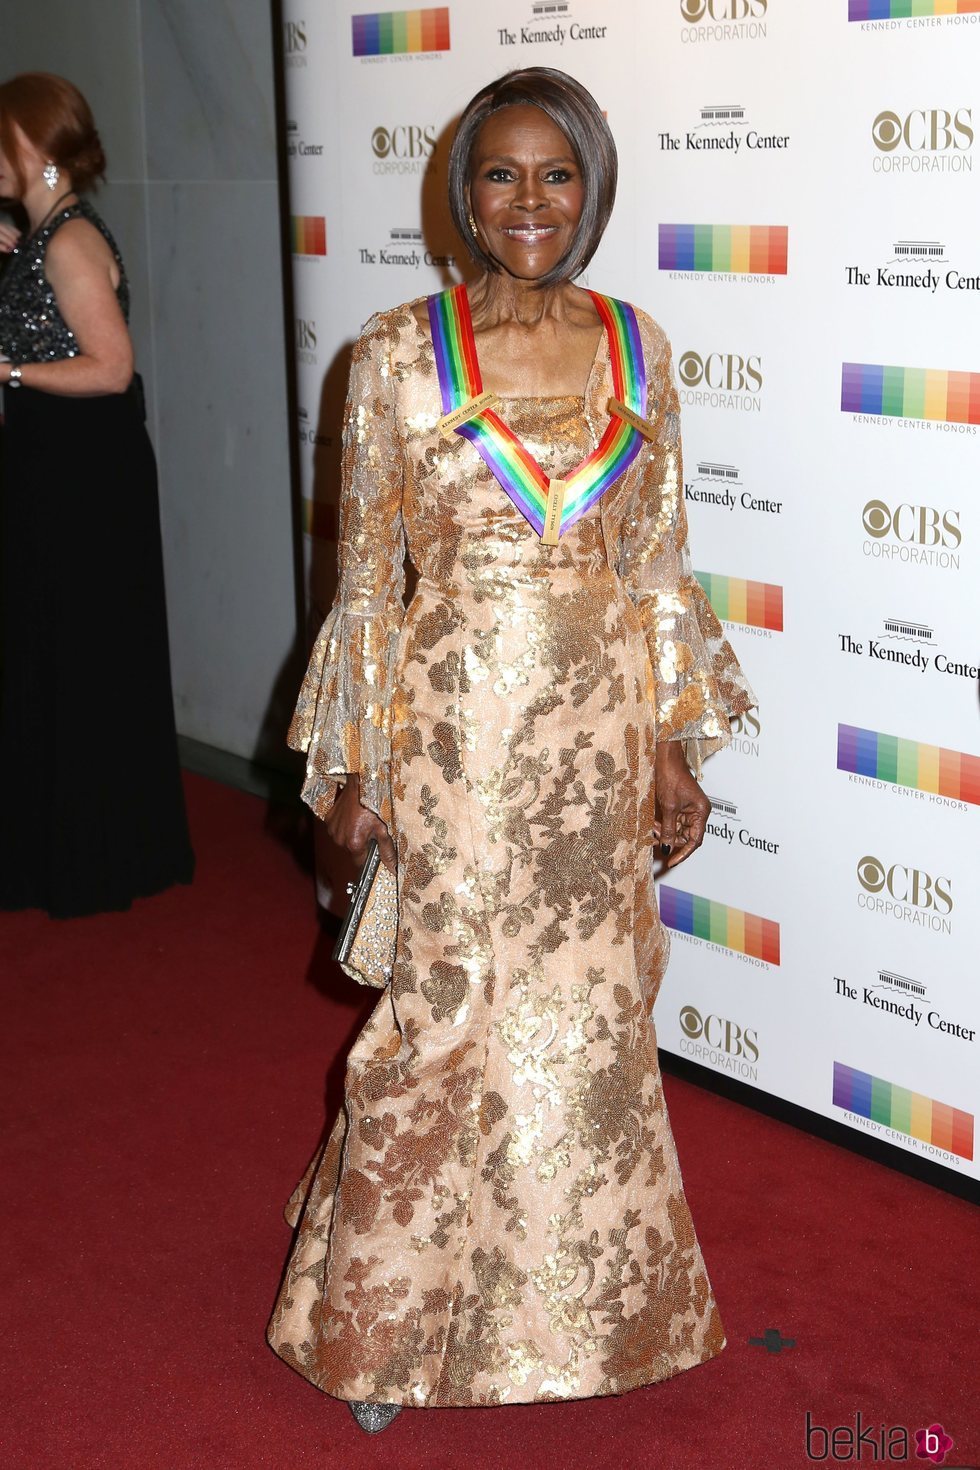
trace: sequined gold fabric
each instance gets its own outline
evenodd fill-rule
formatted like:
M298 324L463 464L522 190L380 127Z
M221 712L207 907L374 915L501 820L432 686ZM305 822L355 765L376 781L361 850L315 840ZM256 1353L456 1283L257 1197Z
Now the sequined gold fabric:
M656 438L600 502L553 547L544 546L462 436L437 437L441 406L430 341L407 307L373 317L356 345L346 420L338 597L315 647L289 738L309 753L305 800L323 816L345 771L359 771L363 799L390 824L398 854L399 926L394 975L348 1055L343 1109L286 1208L299 1230L268 1332L274 1350L318 1387L340 1398L428 1406L512 1403L612 1395L668 1377L719 1354L726 1341L687 1205L664 1101L651 1013L668 955L652 884L655 746L659 739L683 739L692 762L728 741L728 718L755 701L689 566L677 404L668 345L657 324L639 312ZM507 399L499 410L551 477L567 473L599 440L611 386L606 344L600 344L585 398ZM405 543L419 580L407 612L402 604Z

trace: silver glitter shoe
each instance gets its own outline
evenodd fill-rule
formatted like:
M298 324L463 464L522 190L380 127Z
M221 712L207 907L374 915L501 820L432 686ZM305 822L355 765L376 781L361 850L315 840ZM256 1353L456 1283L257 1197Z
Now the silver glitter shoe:
M370 1433L377 1433L387 1427L401 1410L403 1406L399 1404L379 1402L349 1401L350 1408L360 1427Z

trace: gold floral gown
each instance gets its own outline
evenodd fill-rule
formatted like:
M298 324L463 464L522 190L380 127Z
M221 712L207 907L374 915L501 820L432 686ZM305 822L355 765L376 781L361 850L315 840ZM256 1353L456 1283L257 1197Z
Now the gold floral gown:
M531 1402L615 1394L669 1377L719 1354L726 1341L686 1201L663 1096L652 1011L669 951L652 884L655 742L682 739L691 765L729 741L729 717L754 703L733 653L691 570L684 508L677 397L665 334L638 311L656 439L555 547L544 545L464 438L436 433L442 410L431 341L408 306L372 317L355 346L345 420L338 595L316 643L289 737L309 754L304 798L321 817L329 811L342 772L359 772L362 798L391 828L398 856L399 930L394 975L348 1054L343 1109L286 1207L288 1223L300 1226L267 1335L276 1353L322 1390L338 1397L423 1407ZM565 474L594 448L605 424L611 378L605 337L597 352L585 397L506 399L499 411L550 476ZM406 612L403 603L405 545L419 581Z

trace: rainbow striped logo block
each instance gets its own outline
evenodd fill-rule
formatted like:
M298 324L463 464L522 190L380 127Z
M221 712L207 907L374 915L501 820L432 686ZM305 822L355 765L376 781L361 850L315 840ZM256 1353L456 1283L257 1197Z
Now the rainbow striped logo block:
M448 6L424 9L357 15L352 17L353 53L355 57L446 51L450 50L450 27Z
M783 590L781 586L699 571L695 575L707 596L719 620L740 623L744 625L778 631L783 631Z
M320 216L295 216L291 217L291 250L294 255L320 255L325 256L327 252L325 218Z
M974 1115L851 1067L835 1060L833 1078L833 1104L968 1160L974 1158Z
M898 19L922 16L937 16L974 13L980 12L980 0L849 0L848 21L859 21L885 19Z
M886 782L917 789L967 803L980 805L980 757L839 723L838 731L837 769Z
M659 228L659 269L664 270L745 274L787 274L788 227L759 225L661 224Z
M777 923L709 899L661 884L659 890L659 903L662 922L669 928L758 959L775 966L780 965L780 929Z
M962 423L980 424L980 373L844 362L842 366L841 411L884 416Z

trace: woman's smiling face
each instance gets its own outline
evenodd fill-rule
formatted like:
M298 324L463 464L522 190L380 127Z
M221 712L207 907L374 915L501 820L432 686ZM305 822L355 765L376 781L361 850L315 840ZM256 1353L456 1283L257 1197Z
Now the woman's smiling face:
M481 127L474 147L469 199L481 242L508 274L524 280L538 280L554 267L571 246L583 211L585 192L581 172L568 138L546 113L530 104L508 106L492 114Z

